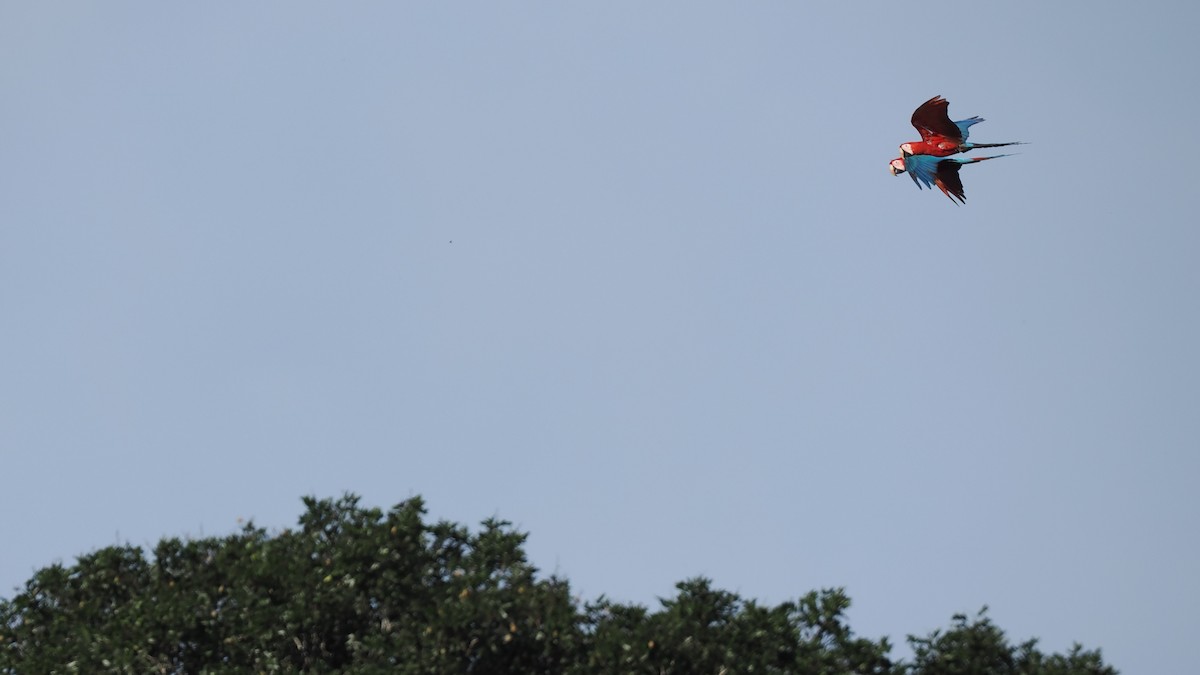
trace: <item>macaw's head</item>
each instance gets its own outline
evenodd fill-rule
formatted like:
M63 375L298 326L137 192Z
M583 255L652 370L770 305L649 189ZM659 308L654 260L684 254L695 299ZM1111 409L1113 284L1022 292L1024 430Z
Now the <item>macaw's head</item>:
M894 177L906 172L905 162L903 158L896 158L891 161L889 169Z
M913 147L911 143L904 143L899 146L903 157L906 157L916 153L913 152Z

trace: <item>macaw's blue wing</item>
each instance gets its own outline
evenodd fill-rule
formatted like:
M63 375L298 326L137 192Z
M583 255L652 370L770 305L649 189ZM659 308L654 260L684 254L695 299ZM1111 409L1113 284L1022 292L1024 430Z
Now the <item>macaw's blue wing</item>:
M969 135L969 128L973 125L986 120L977 116L965 120L955 121L954 125L958 128L961 133L962 141L965 142Z
M962 142L959 148L959 152L967 152L974 149L1003 147L1012 145L1023 144L1022 142L988 143L971 143L966 141L969 136L969 128L973 125L986 120L977 116L968 119L954 122L961 132L962 138Z
M933 187L937 171L937 166L941 158L928 155L910 155L904 159L905 170L910 175L914 182L921 189Z
M965 192L959 174L962 166L1008 155L1001 154L991 156L967 158L944 158L928 155L911 155L893 160L891 166L894 175L902 171L908 172L919 189L938 187L952 201L965 204Z

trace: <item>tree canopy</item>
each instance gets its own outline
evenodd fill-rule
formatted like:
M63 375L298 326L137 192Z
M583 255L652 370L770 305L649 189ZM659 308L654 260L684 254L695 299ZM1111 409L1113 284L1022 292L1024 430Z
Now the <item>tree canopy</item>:
M427 523L421 498L410 499L386 511L360 506L358 497L348 495L337 500L308 498L297 528L270 533L251 524L229 537L161 540L149 555L138 546L112 546L79 557L74 566L52 565L38 571L13 598L0 600L0 673L311 673L636 674L659 675L760 673L910 675L1117 675L1098 653L1076 645L1068 654L1042 654L1033 639L1014 646L983 612L972 619L957 614L948 628L921 638L910 636L912 662L893 661L889 640L857 637L845 622L850 600L842 589L823 589L771 607L717 588L704 578L682 581L657 609L599 599L585 603L573 597L566 579L539 576L524 554L525 535L501 520L486 519L477 531L449 522Z

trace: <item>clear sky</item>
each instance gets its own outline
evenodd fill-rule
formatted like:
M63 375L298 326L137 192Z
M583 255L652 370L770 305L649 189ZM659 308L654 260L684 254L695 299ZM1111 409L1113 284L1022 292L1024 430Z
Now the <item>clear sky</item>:
M850 625L865 637L927 632L984 605L1015 641L1038 635L1047 651L1083 642L1125 672L1192 673L1200 603L1200 356L1200 218L1197 214L1200 5L1190 2L958 2L950 13L902 2L608 2L6 2L0 5L0 591L7 597L38 568L105 545L234 532L240 517L272 529L294 524L305 493L329 498L350 490L382 508L422 494L433 517L472 523L496 514L529 532L532 563L569 578L582 596L652 603L684 578L707 574L721 587L772 603L827 586L845 586L854 601ZM964 168L965 207L887 173L916 105L941 93L955 119L983 115L972 141L1029 141L1019 155Z

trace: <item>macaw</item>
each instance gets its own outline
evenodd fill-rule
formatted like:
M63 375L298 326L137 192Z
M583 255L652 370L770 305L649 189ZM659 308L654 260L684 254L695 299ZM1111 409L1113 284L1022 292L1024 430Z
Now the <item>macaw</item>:
M917 154L894 159L890 164L890 171L895 176L907 171L914 182L921 189L935 185L950 199L965 204L965 193L959 174L960 169L964 165L1001 157L1008 156L1003 154L985 157L965 158L941 158L931 155Z
M918 107L914 112L911 119L913 125L921 135L922 140L899 145L904 158L910 155L928 155L943 157L980 148L987 148L1021 144L1020 142L1000 143L968 143L969 127L984 120L978 116L963 120L951 122L948 113L948 101L939 96L935 96Z

